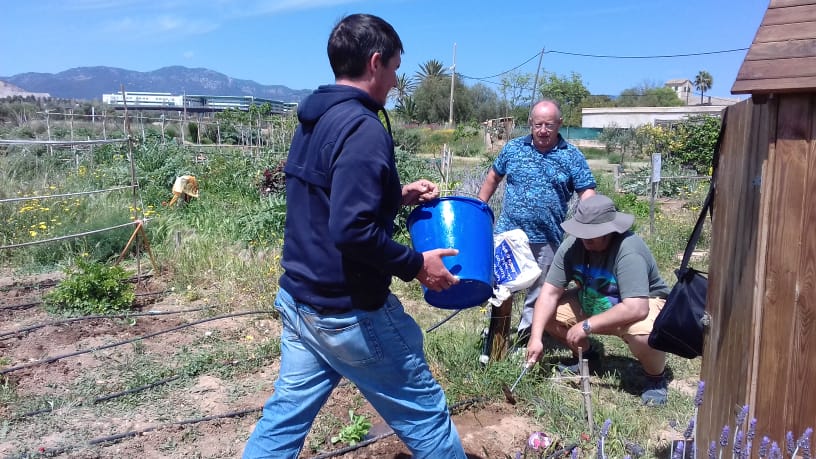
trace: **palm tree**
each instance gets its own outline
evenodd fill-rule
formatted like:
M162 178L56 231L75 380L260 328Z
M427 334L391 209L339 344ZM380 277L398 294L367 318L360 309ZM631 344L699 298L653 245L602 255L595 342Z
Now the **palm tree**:
M388 96L395 99L396 105L402 105L406 98L410 96L416 88L416 82L412 77L408 77L404 72L403 74L398 75L397 82L394 88L393 87Z
M419 66L421 68L415 73L415 78L420 84L429 78L444 77L448 76L447 70L441 62L434 59L432 59Z
M710 89L713 85L713 79L710 73L704 70L700 70L697 74L693 83L695 87L701 94L701 104L703 104L703 97L704 93Z
M416 103L413 98L409 95L400 101L398 101L395 107L395 112L404 120L408 122L415 122L417 117L417 108Z

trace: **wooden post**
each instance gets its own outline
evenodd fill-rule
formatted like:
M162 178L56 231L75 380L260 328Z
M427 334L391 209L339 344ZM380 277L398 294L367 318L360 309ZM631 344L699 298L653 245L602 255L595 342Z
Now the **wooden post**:
M594 429L593 410L591 397L589 369L587 359L583 359L580 353L580 347L579 349L579 367L581 386L581 391L583 398L587 418L589 435L592 436Z
M501 360L506 356L508 349L510 325L513 302L512 296L502 303L500 307L492 307L490 324L488 333L491 340L491 347L490 358L493 360Z

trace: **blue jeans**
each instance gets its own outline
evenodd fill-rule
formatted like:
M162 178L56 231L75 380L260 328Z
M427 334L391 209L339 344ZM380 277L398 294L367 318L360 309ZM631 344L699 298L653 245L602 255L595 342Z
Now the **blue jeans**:
M430 458L466 458L465 454L455 427L450 417L443 391L432 375L424 356L422 331L395 296L390 295L383 307L375 311L356 310L337 315L319 315L307 304L295 301L285 289L280 289L274 304L282 319L280 372L273 394L264 406L263 413L244 449L243 458L297 458L303 446L305 438L317 414L341 379L345 377L355 385L411 451L415 459Z

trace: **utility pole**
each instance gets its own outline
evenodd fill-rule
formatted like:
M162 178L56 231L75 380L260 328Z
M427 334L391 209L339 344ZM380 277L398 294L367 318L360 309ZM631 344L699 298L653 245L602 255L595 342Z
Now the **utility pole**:
M537 85L539 78L539 74L541 69L541 65L543 58L544 53L546 48L542 48L540 55L538 66L533 86L533 90L532 92L531 99L530 112L532 109L532 105L536 102L537 98L536 93Z
M451 67L451 86L450 95L449 112L449 116L448 127L453 129L453 115L454 93L455 72L456 48L456 43L454 43L453 50L453 64Z

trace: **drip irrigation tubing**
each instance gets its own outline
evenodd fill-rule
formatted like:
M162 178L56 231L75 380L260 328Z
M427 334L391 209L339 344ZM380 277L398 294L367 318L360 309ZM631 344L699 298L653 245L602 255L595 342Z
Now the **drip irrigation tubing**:
M33 307L42 303L42 301L35 301L37 302L24 303L0 307L0 311L20 310L29 309Z
M142 336L131 339L72 353L60 355L13 367L0 370L0 375L4 375L16 371L54 362L66 358L107 349L149 338L206 322L220 319L253 314L270 314L270 311L246 311L237 313L230 314L204 319Z
M177 375L162 379L149 384L123 391L95 398L91 402L91 404L96 404L116 398L135 393L165 384L181 378ZM16 420L41 414L52 412L54 408L50 407L20 414L12 418L12 420ZM83 406L81 402L78 406Z
M218 415L190 419L153 426L138 430L125 432L108 436L94 438L82 444L81 446L94 446L109 443L114 443L124 439L172 426L182 426L219 419L243 416L252 413L262 411L262 408L251 408ZM38 456L51 457L68 452L80 446L81 445L68 445L58 448L42 449L38 451ZM30 457L27 453L22 455L7 456L7 459L24 459Z
M154 316L176 314L200 311L213 308L213 306L205 307L190 309L175 311L150 311L143 313L138 313L111 315L94 315L77 317L43 323L12 331L0 333L0 341L22 334L48 326L61 325L85 320L106 319L111 319L116 318L125 319L133 317Z

